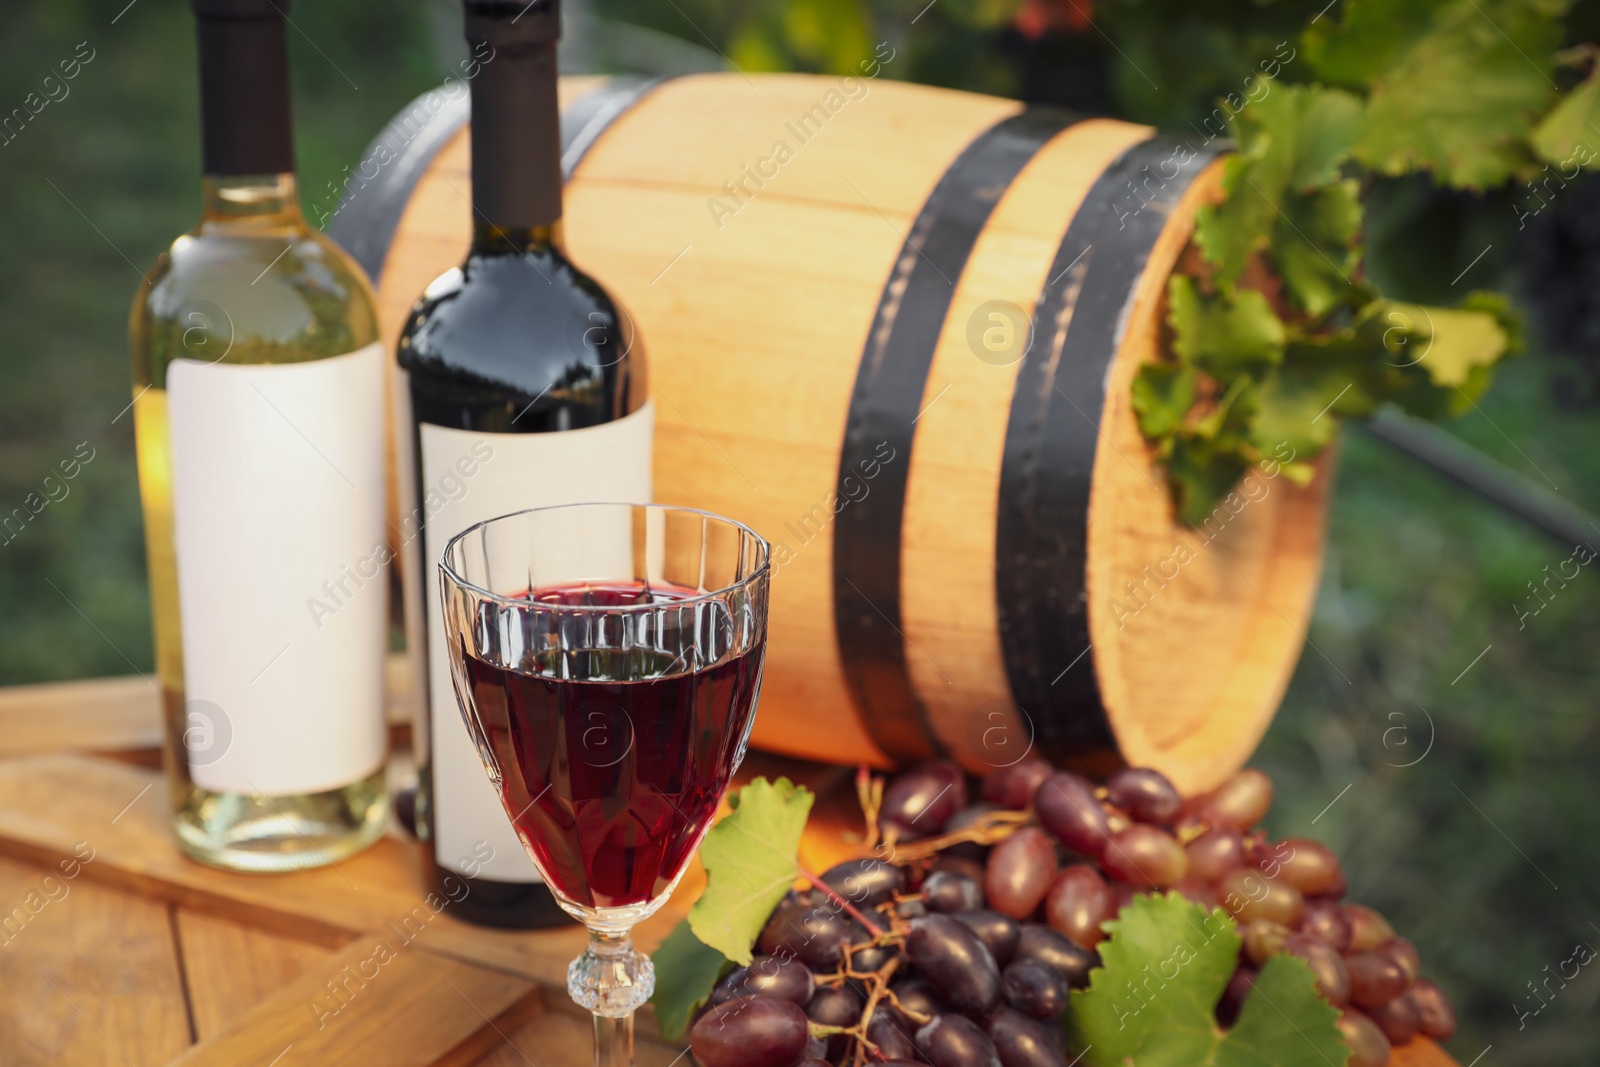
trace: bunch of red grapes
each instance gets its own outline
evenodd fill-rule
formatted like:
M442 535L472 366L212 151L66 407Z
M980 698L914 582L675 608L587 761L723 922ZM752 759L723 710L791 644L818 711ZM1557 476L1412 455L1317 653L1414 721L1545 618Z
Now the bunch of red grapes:
M1419 1034L1447 1040L1456 1030L1453 1010L1439 987L1420 977L1417 950L1372 909L1342 902L1347 883L1338 859L1325 845L1302 837L1273 842L1257 826L1272 802L1272 783L1261 771L1243 770L1212 793L1185 800L1164 776L1150 769L1120 769L1101 787L1031 756L984 778L981 801L968 805L968 779L954 763L935 760L900 774L878 795L867 787L863 800L881 835L878 857L839 864L780 903L760 936L754 960L723 977L691 1031L691 1048L703 1067L907 1067L1067 1067L1061 1022L1072 989L1087 988L1107 922L1139 893L1170 891L1233 916L1243 938L1238 966L1216 1011L1220 1027L1232 1025L1261 965L1284 951L1306 961L1321 995L1341 1012L1338 1026L1352 1053L1348 1067L1383 1067L1393 1047Z

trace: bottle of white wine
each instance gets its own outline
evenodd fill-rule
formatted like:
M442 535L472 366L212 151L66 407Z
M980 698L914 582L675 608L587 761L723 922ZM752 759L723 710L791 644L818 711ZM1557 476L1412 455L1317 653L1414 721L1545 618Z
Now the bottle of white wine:
M388 818L383 663L386 645L385 523L384 362L371 290L358 265L302 218L295 184L285 34L287 0L191 0L198 30L203 154L202 219L154 263L139 291L131 314L134 406L158 667L166 718L166 759L177 837L183 852L205 863L238 870L283 871L337 862L378 838Z
M601 284L574 265L563 249L557 58L560 16L557 0L463 0L469 50L484 59L471 85L472 243L462 264L432 282L414 307L399 338L396 404L407 633L420 700L415 740L420 774L416 823L426 849L425 884L456 901L451 914L470 921L506 928L568 923L522 846L462 719L452 685L440 597L438 562L448 539L474 523L517 510L587 501L644 503L650 501L653 409L649 401L645 352L628 315Z

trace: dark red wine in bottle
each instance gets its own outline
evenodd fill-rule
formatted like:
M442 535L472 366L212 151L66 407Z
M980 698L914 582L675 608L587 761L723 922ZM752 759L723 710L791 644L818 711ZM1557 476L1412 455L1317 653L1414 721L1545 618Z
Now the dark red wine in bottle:
M762 655L760 646L698 670L686 669L682 656L636 647L556 649L528 658L512 670L469 655L465 667L477 711L500 770L504 806L520 813L515 820L557 888L571 900L590 909L643 904L664 893L699 844L726 789L754 709ZM648 603L670 605L699 595L696 590L662 583L618 582L612 584L541 588L523 594L532 601L561 605L627 606ZM703 611L727 611L714 602Z
M399 342L396 404L402 466L401 515L408 644L420 699L416 737L420 773L416 823L425 848L425 877L458 917L495 926L528 927L570 922L541 881L490 781L459 713L444 642L437 563L448 539L476 522L521 509L587 501L647 502L651 499L651 417L644 352L629 317L600 284L569 261L563 249L557 62L559 11L556 0L465 0L466 37L480 70L470 83L473 241L463 263L429 284L410 315Z

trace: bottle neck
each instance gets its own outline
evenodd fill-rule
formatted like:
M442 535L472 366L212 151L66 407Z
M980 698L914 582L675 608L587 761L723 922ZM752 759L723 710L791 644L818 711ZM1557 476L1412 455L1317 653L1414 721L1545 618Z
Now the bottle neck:
M508 254L527 255L551 251L564 254L564 239L562 223L558 220L548 225L527 227L504 227L485 222L480 219L474 228L472 251L476 254Z
M481 68L471 83L472 123L471 127L472 195L476 227L513 236L553 234L562 213L561 150L557 62L558 12L554 4L528 4L526 14L517 19L517 8L479 10L467 5L467 41Z
M290 174L295 170L284 14L279 4L246 0L224 3L219 0L195 0L201 99L203 174L209 178L226 179Z
M205 175L202 181L202 212L201 227L203 231L240 230L298 229L306 227L298 199L296 180L293 172L264 175Z

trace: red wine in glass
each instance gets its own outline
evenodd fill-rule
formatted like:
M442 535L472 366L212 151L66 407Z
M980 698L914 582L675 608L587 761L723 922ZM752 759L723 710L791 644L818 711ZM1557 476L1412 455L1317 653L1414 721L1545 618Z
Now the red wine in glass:
M512 669L469 654L463 663L475 710L500 772L502 799L525 846L533 853L551 886L572 902L591 908L644 904L666 891L698 847L726 789L753 714L763 648L758 646L697 667L683 656L646 648L558 648L527 656ZM668 606L697 597L698 591L675 584L617 581L598 584L568 584L530 590L514 598L555 606Z
M707 831L745 750L758 698L767 632L771 546L746 526L702 511L659 505L592 503L530 509L478 523L451 538L438 565L447 649L455 691L468 733L514 827L561 907L589 927L590 945L568 967L568 994L595 1015L596 1067L631 1067L633 1014L654 990L654 965L631 944L630 930L662 907Z

